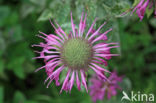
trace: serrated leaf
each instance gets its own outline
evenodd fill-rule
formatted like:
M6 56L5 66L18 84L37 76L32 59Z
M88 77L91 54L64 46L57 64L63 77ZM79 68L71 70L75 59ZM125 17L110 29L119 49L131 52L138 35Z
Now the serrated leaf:
M52 13L49 9L45 9L47 10L44 10L38 19L38 21L42 21L49 20L51 17L52 19Z

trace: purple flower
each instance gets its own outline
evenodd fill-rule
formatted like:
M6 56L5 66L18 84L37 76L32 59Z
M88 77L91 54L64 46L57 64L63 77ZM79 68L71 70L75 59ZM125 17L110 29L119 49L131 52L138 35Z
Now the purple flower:
M117 93L117 89L121 90L120 86L117 84L122 81L122 77L119 77L115 71L113 72L112 73L108 79L110 80L110 82L105 80L103 80L96 75L95 75L90 79L91 85L89 88L90 90L90 96L91 96L93 101L96 102L98 100L103 100L105 95L107 95L108 100L109 98L110 100L111 96L115 96Z
M140 2L134 7L132 12L131 15L136 11L137 14L140 19L141 22L143 18L146 10L147 8L150 9L154 8L155 9L154 12L155 17L156 15L156 1L154 0L140 0Z
M52 34L46 34L42 32L38 32L44 36L39 35L37 36L43 38L45 41L45 43L35 44L32 46L42 47L43 49L41 52L35 51L41 55L33 59L40 59L40 58L44 59L45 65L37 69L36 71L38 71L45 68L46 72L48 76L46 80L44 81L46 82L49 80L47 87L48 88L52 81L55 80L57 86L59 86L60 84L59 80L61 78L59 77L62 72L67 72L66 76L65 76L63 84L60 93L64 90L67 91L71 91L72 88L74 84L75 81L78 89L79 90L80 90L81 84L85 87L87 92L88 92L86 80L86 73L87 73L89 69L91 69L101 78L107 80L106 76L102 73L105 72L111 73L109 71L99 66L98 64L102 64L107 65L107 60L111 58L111 56L118 56L118 54L111 54L110 51L111 48L115 48L120 47L116 45L119 43L105 43L106 38L106 34L111 31L112 31L112 27L108 30L101 34L99 32L102 27L107 23L105 22L96 30L94 31L93 27L96 21L96 18L93 22L91 26L87 32L85 31L86 27L86 19L87 15L86 13L83 21L83 19L84 13L83 12L80 20L79 27L77 30L75 27L72 16L72 12L71 15L71 25L72 31L68 34L62 30L62 29L59 24L55 21L56 26L50 21L51 24L55 30L56 35ZM117 46L112 46L115 45Z

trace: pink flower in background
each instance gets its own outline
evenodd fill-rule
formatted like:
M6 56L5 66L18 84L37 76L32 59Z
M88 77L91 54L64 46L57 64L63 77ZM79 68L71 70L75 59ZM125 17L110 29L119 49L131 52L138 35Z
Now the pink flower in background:
M95 75L90 79L91 85L89 88L90 90L90 96L91 96L93 101L96 102L98 100L103 100L106 95L108 100L109 99L111 98L111 97L116 95L117 93L117 89L121 90L120 86L117 84L122 81L122 77L119 77L116 72L112 72L109 78L108 77L109 81L103 80L96 75Z
M45 66L39 68L35 71L38 71L45 68L46 72L48 76L46 80L44 81L46 82L49 80L47 87L48 88L52 81L55 80L56 85L59 86L60 84L59 79L60 81L60 75L62 72L66 73L66 74L63 79L63 84L60 93L64 90L67 91L71 91L72 88L74 84L75 81L78 89L79 90L80 90L81 84L85 87L86 91L88 92L86 80L86 72L91 69L102 79L104 80L108 80L104 74L102 73L106 72L111 73L106 69L101 67L97 64L102 64L107 65L107 60L111 58L111 56L118 56L118 54L111 54L110 51L111 48L115 48L120 47L116 45L119 43L105 43L106 38L106 34L113 30L111 28L102 34L98 34L101 29L106 23L102 24L98 29L94 31L93 27L96 21L96 18L87 32L86 30L85 32L86 26L86 19L87 13L85 16L83 21L83 17L84 15L82 12L82 14L78 29L75 28L75 25L73 21L72 12L71 14L71 27L72 31L68 34L63 31L59 24L55 21L56 27L50 20L51 24L55 30L55 33L58 35L53 34L49 34L49 35L42 32L39 33L43 35L43 36L39 35L37 36L43 38L45 41L45 43L35 44L32 46L42 47L43 49L41 52L35 51L41 55L38 57L33 58L36 59L44 59L45 65ZM112 46L115 45L117 46Z
M140 0L140 1L133 9L132 13L130 14L132 14L136 11L137 14L140 19L141 22L143 18L146 11L146 9L150 9L154 8L154 14L156 17L156 1L154 0Z

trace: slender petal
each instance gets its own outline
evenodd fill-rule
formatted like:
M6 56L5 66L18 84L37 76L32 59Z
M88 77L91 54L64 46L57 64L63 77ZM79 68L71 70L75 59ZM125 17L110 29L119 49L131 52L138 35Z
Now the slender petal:
M87 39L92 30L94 25L95 25L96 19L96 17L92 24L87 33L85 39Z
M75 36L75 26L73 22L72 11L71 13L71 23L73 34L74 38Z
M52 22L50 19L51 26L52 25L55 30L56 33L64 40L65 40L62 34L60 34L60 33L53 23Z
M137 6L135 7L131 13L131 16L133 14L135 10L141 6L143 4L144 0L141 0Z
M45 81L45 83L49 80L47 79L55 78L64 68L64 66L59 67L57 70L56 70L50 75L49 75Z
M72 74L70 82L70 86L69 89L71 92L72 87L73 87L75 75L75 71L73 71Z
M95 49L100 48L104 48L108 46L109 45L115 45L120 43L98 43L100 44L96 44L96 45L92 47Z
M105 21L98 29L98 30L93 33L89 38L88 40L90 40L94 37L97 36L97 35L102 27L107 23Z
M109 71L93 63L90 64L92 65L99 70L102 71L110 73Z
M68 85L68 81L71 70L69 69L68 71L65 79L61 89L60 92L61 94L62 92L62 90L66 88L65 87Z
M102 34L100 34L102 35L98 37L92 41L92 44L99 40L103 40L103 38L108 32L112 31L112 28L111 28L108 30Z
M82 12L82 13L79 25L79 36L81 36L82 24L82 23L84 12Z
M64 33L64 35L68 40L68 37L66 33L65 33L61 27L57 22L55 19L54 21L59 28L59 30L63 35Z
M87 93L88 93L87 84L86 85L85 75L84 77L85 74L83 70L80 70L82 83L83 84L85 88Z
M59 62L60 61L56 61L54 60L57 60L57 58L55 58L52 60L48 62L53 62L53 63L47 63L46 65L39 68L34 71L36 72L44 68L49 66L53 66L55 64ZM54 63L53 60L54 61L55 61Z
M109 81L105 75L103 74L101 73L103 72L101 72L93 67L94 66L88 66L91 68L95 71L98 76L102 78L107 80L108 81Z
M95 54L95 56L105 57L108 56L119 56L119 54Z
M78 74L78 71L76 71L76 81L77 87L80 92L81 89L81 85Z
M85 17L82 25L81 36L82 37L86 26L86 22L87 14L85 14Z

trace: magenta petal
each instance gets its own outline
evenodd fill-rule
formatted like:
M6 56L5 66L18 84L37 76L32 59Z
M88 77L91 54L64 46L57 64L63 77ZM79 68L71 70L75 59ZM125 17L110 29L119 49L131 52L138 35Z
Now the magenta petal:
M54 72L49 76L48 77L45 81L46 83L49 78L50 80L50 81L47 86L48 89L48 87L53 80L54 79L58 77L60 73L64 68L64 66L59 67L56 71L55 69L55 72Z
M86 26L86 22L87 14L85 14L85 17L83 22L81 23L83 23L82 26L81 35L82 37Z
M104 60L98 57L93 57L96 59L104 63L106 67L108 65L107 61Z
M73 34L74 38L75 36L75 26L73 22L72 11L71 13L71 23Z
M41 59L39 58L49 59L54 58L59 56L57 55L52 55L48 56L42 56L32 58L34 59Z
M59 39L61 38L53 34L50 34L51 37L56 39L63 43L64 41L61 39Z
M109 81L105 75L101 72L93 67L94 66L88 66L95 71L98 76L102 78L107 80L108 81Z
M54 20L54 21L58 27L60 32L63 34L64 34L65 37L68 38L66 33L62 30L61 26L55 21L57 20Z
M137 6L135 7L131 13L132 16L133 12L143 4L144 0L141 0Z
M51 24L55 30L55 31L64 41L64 38L62 34L60 34L59 30L55 27L51 20L50 21Z
M104 58L108 56L119 56L119 54L95 54L95 56L104 57Z
M49 75L45 81L46 82L49 80L47 79L55 78L64 68L64 66L62 66L60 67L53 72L53 73Z
M94 46L92 47L96 49L97 48L107 47L109 45L115 45L120 43L99 43Z
M82 11L82 13L79 26L79 36L81 36L82 24L83 17L84 13Z
M54 63L47 63L46 65L39 68L34 71L36 72L44 68L49 66L53 66L55 64L59 62L57 61L53 62L55 59L56 61L56 58L50 61Z
M73 71L70 82L70 86L69 88L70 92L72 88L74 83L75 71Z
M84 86L86 90L87 93L88 91L87 86L85 78L85 74L83 70L80 70L81 75L82 83Z
M85 38L87 39L92 30L94 25L95 25L96 19L95 19L92 24L87 33Z
M76 71L76 81L77 87L80 92L81 89L81 85L78 74L78 71Z
M69 87L66 85L68 85L68 81L71 70L69 69L67 73L66 77L63 83L62 88L61 87L60 93L62 93L62 90L67 89L69 89L65 87Z
M102 34L100 34L102 35L98 37L92 41L92 44L99 40L104 40L106 38L104 38L107 33L113 30L112 29L111 27L110 29L106 31Z
M100 52L98 51L105 51L109 50L113 48L117 48L121 46L113 46L111 47L99 48L94 51Z
M96 66L94 67L98 69L98 70L106 72L110 73L112 73L107 70L93 63L90 63L94 66Z
M90 40L94 37L97 36L97 35L102 27L107 23L105 22L97 29L99 30L97 30L90 36L88 40Z

